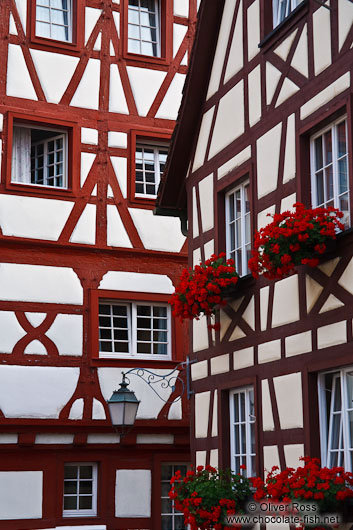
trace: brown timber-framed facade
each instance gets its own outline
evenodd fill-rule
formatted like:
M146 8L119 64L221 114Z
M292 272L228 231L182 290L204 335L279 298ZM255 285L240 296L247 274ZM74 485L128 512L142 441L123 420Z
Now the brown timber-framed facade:
M266 2L258 0L223 1L214 6L202 1L191 67L163 181L159 191L158 208L174 208L177 215L188 208L189 266L226 249L224 196L244 179L248 179L250 192L251 232L268 223L267 214L287 210L298 200L311 207L313 194L313 151L318 133L346 119L345 135L342 139L347 149L345 170L340 172L343 187L349 191L349 201L341 207L352 213L352 96L351 63L353 31L353 4L347 0L333 0L329 2L303 1L275 28L270 28ZM322 381L339 381L346 389L342 397L346 400L350 398L349 367L353 366L352 333L353 303L352 232L349 228L338 236L336 248L324 256L317 270L301 266L290 276L281 281L255 280L246 274L241 278L235 294L220 312L220 331L211 331L205 318L193 322L190 349L196 362L192 367L192 384L195 394L192 407L192 452L196 463L236 467L236 458L231 450L229 395L233 390L251 387L254 391L256 472L260 474L274 465L295 467L303 455L321 457L324 464L334 465L335 459L352 471L351 446L349 435L337 448L329 438L330 408ZM349 426L350 413L343 405L340 418L345 430ZM213 59L207 65L197 59L205 48ZM326 184L326 196L334 191ZM321 144L328 157L327 145Z

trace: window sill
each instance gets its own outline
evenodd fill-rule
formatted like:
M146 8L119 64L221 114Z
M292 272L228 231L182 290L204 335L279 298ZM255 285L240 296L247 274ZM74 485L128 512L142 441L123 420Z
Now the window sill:
M37 36L33 35L31 39L31 43L40 49L46 50L49 48L53 48L52 52L53 51L57 50L76 52L74 53L78 55L80 51L80 47L77 43L73 42L62 41L44 37Z
M92 366L101 367L103 366L131 368L140 366L144 368L165 369L172 369L176 367L181 361L176 359L165 359L165 360L133 358L99 358L95 357L97 358L93 358L91 362Z
M20 192L28 194L33 194L37 196L46 195L64 197L62 196L72 197L75 195L72 189L67 188L53 187L23 183L11 182L7 184L6 188L8 192Z
M152 56L133 53L127 52L124 53L124 58L129 66L130 62L133 64L140 63L143 65L146 63L156 64L161 65L168 65L170 61L165 57L158 57Z
M273 46L286 34L297 24L297 22L307 14L309 9L309 0L303 0L303 2L296 7L285 19L268 33L261 41L257 46L265 52Z

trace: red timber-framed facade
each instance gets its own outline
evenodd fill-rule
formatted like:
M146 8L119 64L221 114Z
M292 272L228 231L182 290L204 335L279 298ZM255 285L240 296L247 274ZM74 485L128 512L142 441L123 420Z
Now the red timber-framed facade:
M175 528L174 508L165 500L165 483L177 464L186 466L190 460L188 404L185 395L180 403L163 403L147 386L132 375L130 385L141 402L134 429L121 441L111 426L106 401L121 382L122 372L135 367L144 367L161 374L172 370L186 356L185 328L172 319L167 301L187 259L186 241L177 218L154 218L155 197L177 114L191 50L198 6L196 0L26 0L5 0L0 3L0 142L1 146L0 219L0 528L6 530L53 529L57 527L104 530ZM175 397L164 392L163 397L170 402Z
M243 463L251 473L262 474L274 465L296 467L302 455L321 457L322 465L333 466L338 462L351 471L351 376L353 366L352 321L353 314L352 267L352 212L352 87L351 68L353 29L353 3L346 0L287 2L290 11L282 21L275 10L279 3L259 0L226 0L213 5L202 1L191 65L163 182L158 199L158 208L174 209L177 216L188 212L189 266L193 265L215 253L230 252L229 242L232 238L229 214L231 196L238 205L239 232L243 232L243 239L236 247L241 258L247 250L245 243L253 241L253 232L269 222L267 214L289 210L296 201L315 206L331 200L346 213L347 229L338 236L335 250L325 255L317 269L302 266L283 280L252 279L243 265L236 293L219 312L220 331L208 330L206 317L193 322L190 346L195 363L192 367L193 400L191 426L191 447L195 464L238 468ZM320 155L325 161L327 184L325 191L320 185ZM240 452L235 439L241 430L241 422L244 426L243 446ZM202 49L214 60L198 61ZM245 404L245 413L233 411L240 403ZM340 192L346 193L347 202L340 201ZM331 164L341 169L329 171Z

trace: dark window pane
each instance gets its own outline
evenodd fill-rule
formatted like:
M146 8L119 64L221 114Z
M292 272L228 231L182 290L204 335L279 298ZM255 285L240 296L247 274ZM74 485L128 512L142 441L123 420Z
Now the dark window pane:
M64 481L64 494L73 494L77 493L77 482L75 481Z
M64 497L64 510L76 510L77 508L77 497L75 496L71 497Z
M65 466L64 471L64 478L77 478L77 470L78 470L77 466Z
M92 509L92 497L90 496L80 497L79 500L79 509Z

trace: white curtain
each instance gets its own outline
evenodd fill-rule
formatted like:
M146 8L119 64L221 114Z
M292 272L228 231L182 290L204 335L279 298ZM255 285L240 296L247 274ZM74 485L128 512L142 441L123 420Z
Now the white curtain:
M24 127L13 127L13 134L12 157L12 165L11 180L15 182L21 182L30 183L31 179L31 129Z

